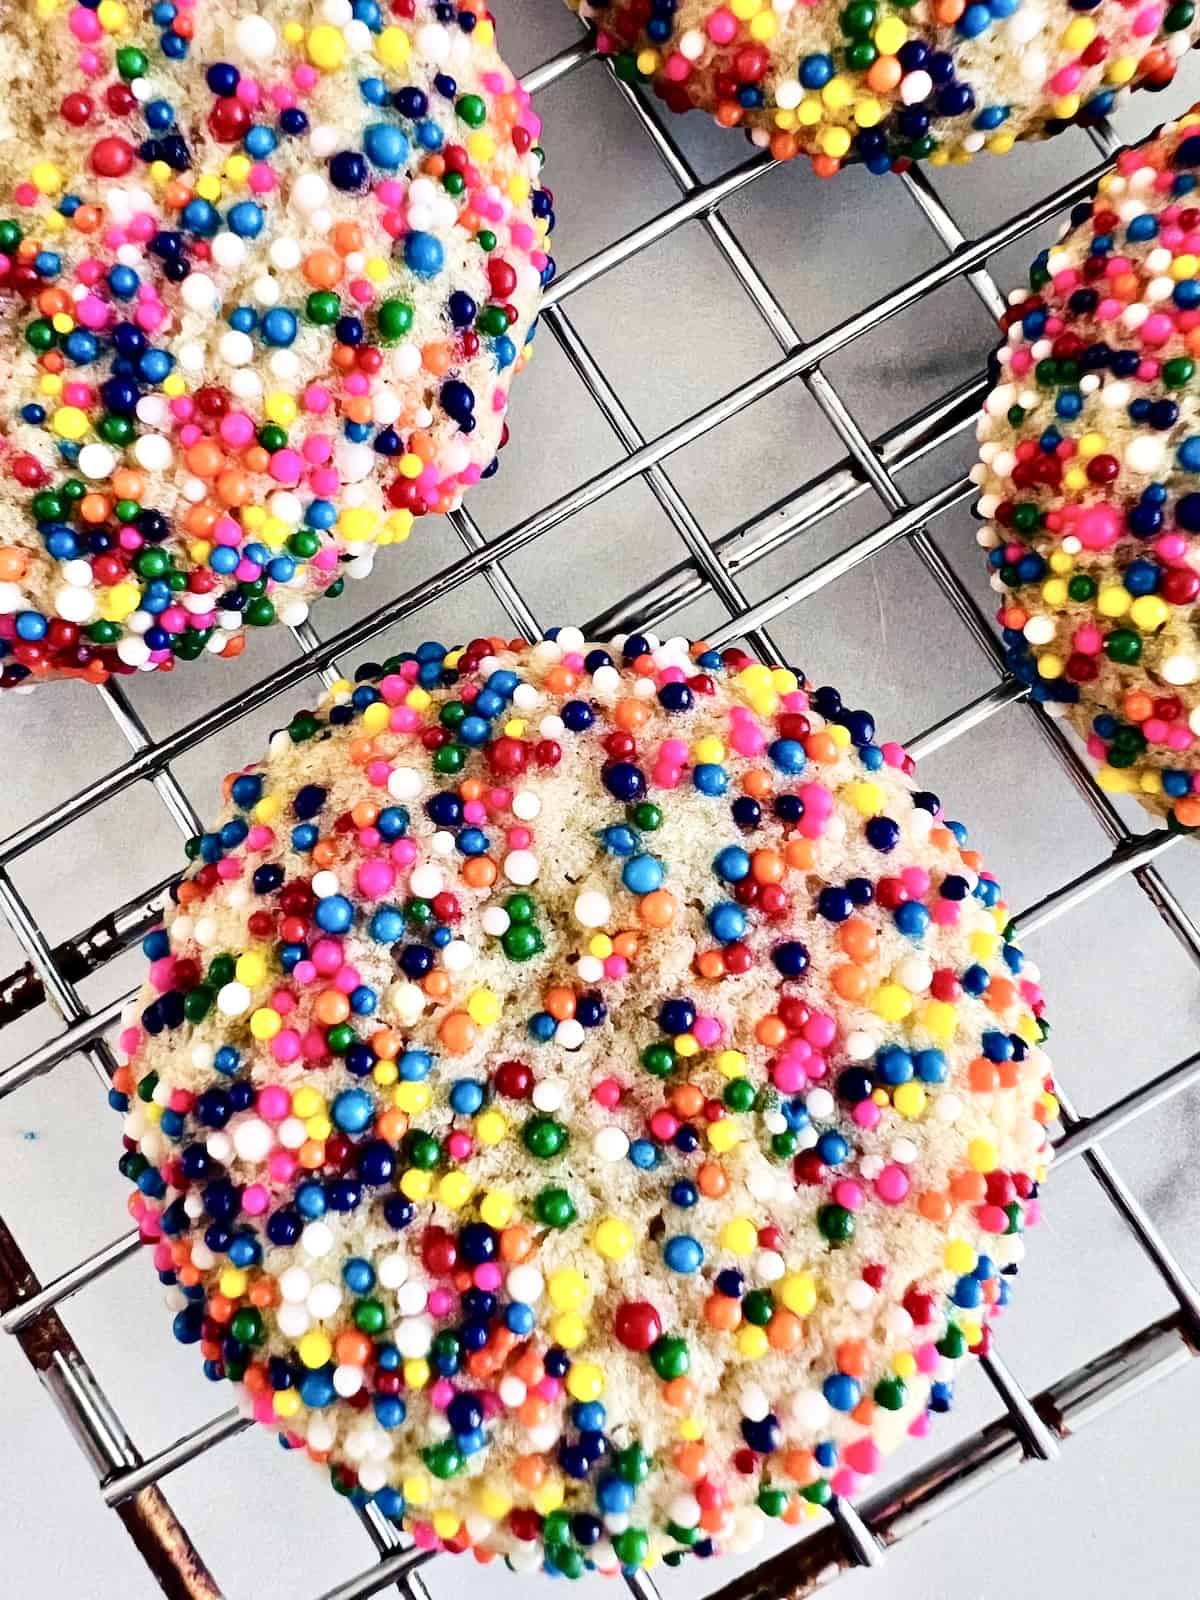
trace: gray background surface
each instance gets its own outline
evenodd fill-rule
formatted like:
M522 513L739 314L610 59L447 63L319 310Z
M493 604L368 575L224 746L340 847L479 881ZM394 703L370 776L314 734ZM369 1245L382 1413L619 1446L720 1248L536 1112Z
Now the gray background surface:
M1134 1398L1066 1448L1058 1465L1028 1467L892 1552L884 1575L854 1574L836 1592L857 1600L1007 1600L1035 1592L1185 1599L1200 1592L1195 1494L1200 1371L1193 1367ZM693 222L570 298L566 309L646 438L656 435L777 359L779 351L700 226ZM1200 1032L1200 981L1128 877L1031 940L1050 997L1055 1063L1082 1109L1093 1110L1195 1048ZM835 681L876 712L884 730L908 738L989 686L995 675L912 553L900 543L775 622L774 636L817 681ZM852 170L823 185L800 162L761 177L722 210L806 339L813 337L938 261L944 248L899 183ZM0 1593L141 1600L157 1591L13 1341L0 1337ZM315 1595L369 1563L371 1544L319 1473L283 1459L264 1430L253 1430L167 1480L168 1497L230 1595ZM1079 1162L1055 1183L999 1340L1009 1367L1031 1393L1171 1308L1167 1293ZM0 1104L0 1207L43 1282L124 1230L126 1185L115 1170L118 1131L86 1062L73 1058ZM921 770L971 827L1018 908L1105 856L1105 838L1017 705L932 757ZM566 269L673 203L679 194L602 68L592 62L538 96L559 220L555 254ZM194 1353L174 1344L149 1262L134 1258L69 1304L64 1318L145 1454L225 1408L228 1392L204 1382ZM665 469L711 539L842 458L843 448L803 387L793 382L669 459ZM180 864L180 838L150 786L138 785L15 863L14 879L50 938L62 938ZM469 506L486 537L495 537L624 453L546 329L514 400L512 444ZM959 280L839 352L826 373L872 437L981 370L994 330L970 287ZM583 619L684 554L677 535L643 483L635 480L518 554L506 567L543 623ZM69 684L0 707L0 833L6 834L126 760L126 744L92 692ZM1111 1141L1110 1152L1188 1267L1200 1270L1200 1187L1195 1176L1200 1096L1184 1096ZM931 176L966 235L974 237L1097 163L1096 149L1081 132ZM294 656L294 641L282 631L257 636L242 659L134 681L128 692L154 735L163 735ZM330 633L453 560L462 548L450 527L430 520L336 606L318 608L317 625ZM175 771L202 815L216 807L220 778L317 689L307 686L247 717L179 761ZM887 519L869 492L743 575L750 599L760 598ZM502 45L514 70L527 71L579 37L576 23L555 0L499 0ZM507 628L497 599L479 578L409 621L402 643ZM696 115L671 124L704 179L744 161L748 147ZM1167 95L1137 97L1116 124L1132 140L1200 95L1200 64L1190 59ZM925 1448L942 1449L999 1412L999 1401L977 1370ZM971 516L963 506L932 525L936 542L985 599ZM903 490L917 497L957 478L972 461L968 434L903 476ZM1200 848L1184 844L1163 857L1162 873L1194 916L1200 916ZM425 1572L433 1600L479 1591L474 1563L440 1560ZM46 1007L0 1037L0 1066L59 1029ZM97 1004L135 982L141 958L133 953L83 984L84 998ZM1016 286L1051 225L991 261L1002 288ZM732 1572L716 1565L663 1576L667 1596L700 1593ZM671 618L671 631L704 632L725 617L708 598ZM20 948L0 921L0 973L21 964ZM912 1468L916 1445L891 1470Z

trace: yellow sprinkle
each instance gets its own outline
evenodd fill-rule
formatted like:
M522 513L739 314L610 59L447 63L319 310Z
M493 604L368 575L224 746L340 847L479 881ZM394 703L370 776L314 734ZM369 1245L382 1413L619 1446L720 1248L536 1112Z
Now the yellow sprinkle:
M302 1086L294 1092L292 1100L292 1111L299 1118L304 1120L312 1116L324 1106L324 1099L318 1091L312 1087Z
M1067 50L1074 53L1081 51L1094 39L1096 30L1095 25L1088 17L1078 17L1066 28L1062 36L1062 43Z
M248 1281L245 1271L231 1267L227 1267L221 1273L219 1279L220 1293L230 1299L237 1299L245 1293Z
M299 1392L295 1389L277 1391L273 1397L273 1406L276 1416L283 1418L291 1418L299 1412L303 1404Z
M263 797L256 805L253 813L257 822L268 823L277 817L281 809L281 802L279 797L272 794Z
M899 1351L892 1357L892 1367L895 1374L903 1379L912 1378L917 1370L917 1363L911 1352L905 1351Z
M546 1480L535 1492L532 1498L535 1509L544 1516L560 1508L565 1498L563 1485L561 1479L555 1476Z
M1200 257L1189 252L1176 257L1169 268L1169 275L1177 281L1184 281L1195 277L1200 269Z
M629 1254L634 1245L634 1235L628 1224L619 1218L610 1216L603 1219L597 1226L593 1235L593 1247L601 1256L611 1260L621 1260Z
M414 479L418 477L424 469L424 463L421 457L411 452L407 452L398 458L397 467L402 476Z
M747 1068L747 1057L740 1051L729 1048L720 1052L716 1060L716 1065L724 1077L731 1079L745 1075Z
M388 264L385 258L378 256L371 256L366 262L364 268L365 277L376 283L386 281L388 274Z
M328 73L334 71L341 65L346 53L346 45L344 37L339 29L331 25L322 24L313 29L308 36L306 47L308 56L313 65Z
M476 1502L481 1513L494 1521L500 1521L507 1516L512 1507L513 1501L508 1491L501 1484L486 1483L479 1486L476 1495Z
M898 1114L910 1120L917 1120L924 1112L927 1102L926 1091L919 1082L911 1081L898 1086L893 1092L892 1102Z
M435 1533L443 1539L453 1538L457 1533L461 1525L459 1517L453 1512L446 1510L440 1510L433 1513L432 1522Z
M329 1137L332 1131L332 1124L326 1116L318 1115L308 1119L305 1125L307 1134L315 1141L322 1142Z
M490 1026L498 1020L501 1012L501 1004L497 995L489 988L481 988L472 992L467 1001L467 1011L472 1020L479 1026Z
M820 122L822 118L822 111L819 99L814 96L807 96L796 109L796 119L801 126L812 126Z
M720 739L713 736L707 736L694 742L692 746L692 756L695 763L719 763L724 760L726 753L726 747Z
M918 1012L918 1021L936 1042L946 1042L953 1038L957 1026L958 1016L955 1006L949 1002L934 1000L928 1000L921 1005Z
M602 960L606 959L613 954L613 943L611 937L606 934L596 934L589 940L588 952L592 957Z
M673 1041L673 1046L677 1055L684 1058L690 1058L699 1053L700 1047L698 1042L692 1034L684 1034L676 1037Z
M323 1367L331 1358L333 1351L332 1343L324 1332L317 1330L311 1330L299 1340L297 1351L303 1365L313 1370Z
M374 531L378 518L374 509L364 506L343 508L338 517L338 529L348 542L357 542L369 539Z
M968 1160L972 1168L981 1173L987 1173L995 1170L999 1163L998 1152L994 1143L986 1138L975 1138L969 1142L967 1152Z
M558 1269L549 1275L546 1287L551 1302L556 1310L567 1311L577 1310L588 1298L588 1284L582 1273L574 1268L567 1267Z
M163 380L162 387L164 394L171 398L176 398L185 393L186 389L186 381L179 372L173 372Z
M973 955L977 961L985 962L993 958L997 953L1001 941L997 934L982 931L978 931L970 935L970 947Z
M492 160L496 151L496 143L493 135L487 129L477 129L466 138L466 146L472 160L482 165ZM520 182L525 184L529 181L521 175Z
M282 1028L282 1018L278 1012L270 1007L259 1007L250 1016L250 1030L253 1037L259 1040L268 1040L276 1036Z
M914 1001L908 990L898 983L888 982L879 986L872 997L870 1003L872 1010L883 1019L889 1021L900 1021L912 1012Z
M908 38L908 29L898 17L893 16L884 18L875 29L873 37L874 44L880 53L886 55L895 55Z
M1116 769L1106 764L1097 769L1096 781L1103 790L1110 793L1134 793L1137 788L1137 780L1134 774L1127 769Z
M213 203L221 198L223 187L219 176L212 174L203 174L196 180L195 191L198 197Z
M851 137L849 131L842 127L828 127L821 133L819 141L823 153L834 159L840 159L847 154L851 146Z
M1139 597L1134 601L1130 609L1130 618L1142 632L1154 632L1166 622L1170 614L1167 604L1157 594L1148 594Z
M851 84L845 77L838 75L830 79L821 90L821 98L826 107L834 110L843 108L851 103L853 96Z
M119 621L136 609L139 603L140 593L136 585L121 583L113 586L103 594L100 603L101 616L106 620Z
M758 1231L756 1225L752 1219L743 1216L731 1219L723 1228L720 1237L721 1247L735 1255L742 1256L751 1255L757 1246Z
M62 376L45 372L39 379L39 392L45 395L56 397L61 394L64 386Z
M514 1211L514 1198L510 1192L502 1190L492 1190L485 1195L480 1205L481 1220L494 1229L503 1229L511 1221Z
M742 1133L734 1119L726 1117L708 1126L707 1136L710 1147L718 1154L725 1154L742 1140Z
M467 1203L474 1189L473 1182L467 1174L460 1170L452 1170L444 1175L439 1181L437 1193L438 1200L450 1209L457 1210Z
M752 38L758 42L766 42L775 36L778 25L775 16L770 11L760 11L751 21L749 30Z
M36 163L30 174L31 180L39 192L46 195L57 194L61 189L64 182L63 174L57 165L47 160Z
M811 1313L817 1302L816 1282L811 1273L805 1272L787 1274L780 1283L780 1297L785 1308L799 1316L806 1316Z
M681 1438L687 1441L696 1441L703 1438L703 1425L699 1418L690 1416L682 1419L678 1426L678 1432Z
M239 154L234 154L227 158L223 170L226 176L234 183L239 185L244 184L249 175L251 168L251 162L246 156Z
M237 959L235 973L237 980L251 988L264 981L267 971L266 962L259 952L245 952Z
M372 1079L375 1083L383 1087L389 1087L395 1084L398 1078L398 1069L394 1061L385 1060L376 1063L371 1072Z
M589 1362L577 1362L572 1366L566 1380L566 1388L573 1398L582 1402L595 1401L605 1389L604 1375L600 1366Z
M97 18L106 32L113 33L122 31L128 26L128 13L126 7L118 0L102 0L96 11Z
M418 1390L426 1386L430 1380L431 1370L428 1362L423 1358L410 1358L404 1362L402 1369L405 1383L410 1388Z
M474 1124L474 1132L480 1144L493 1147L504 1139L508 1131L507 1121L501 1113L495 1110L487 1110L477 1117Z
M418 687L414 687L405 698L405 703L409 708L420 711L424 711L428 709L431 703L431 697L425 689Z
M558 1314L551 1322L551 1333L554 1340L565 1349L572 1350L578 1348L585 1340L587 1333L587 1323L578 1312L569 1311Z
M390 26L383 29L374 41L376 55L383 64L392 67L399 67L407 61L411 50L411 44L407 33L399 27Z
M1055 680L1063 675L1065 665L1062 658L1052 653L1046 653L1038 658L1037 663L1039 674L1047 680Z
M847 749L852 741L849 729L841 724L830 724L824 730L836 747L842 750Z
M736 1336L736 1343L740 1354L749 1360L756 1360L765 1355L769 1347L769 1340L765 1328L753 1324L745 1323L739 1329Z
M81 439L89 430L90 425L86 412L74 406L62 406L55 411L51 421L52 430L60 437L74 441Z
M1049 563L1052 571L1059 575L1068 575L1075 569L1075 560L1069 553L1062 551L1056 551L1050 556Z
M856 125L862 128L876 127L885 114L883 105L877 100L872 98L866 98L855 103L853 113Z
M871 781L858 781L848 785L844 792L846 798L862 815L870 817L878 815L883 809L885 804L885 795L880 785Z
M1078 442L1077 452L1080 457L1086 460L1091 459L1105 449L1107 443L1103 434L1091 432L1082 436Z
M1067 584L1061 578L1054 578L1046 581L1042 588L1042 597L1047 604L1057 609L1066 605L1069 597Z
M972 1272L977 1264L978 1258L976 1252L969 1242L963 1239L949 1241L945 1248L943 1259L947 1269L960 1275Z
M428 1172L417 1168L409 1168L402 1174L399 1185L402 1193L409 1199L417 1203L427 1200L432 1188L432 1177Z
M429 1480L423 1475L414 1475L405 1479L402 1484L402 1492L406 1501L415 1505L424 1505L428 1503L430 1492Z
M297 414L297 404L294 397L284 392L273 392L264 399L264 413L268 421L287 428L295 419Z
M1063 480L1064 487L1073 492L1078 493L1085 489L1089 481L1086 473L1082 468L1072 466L1064 473Z

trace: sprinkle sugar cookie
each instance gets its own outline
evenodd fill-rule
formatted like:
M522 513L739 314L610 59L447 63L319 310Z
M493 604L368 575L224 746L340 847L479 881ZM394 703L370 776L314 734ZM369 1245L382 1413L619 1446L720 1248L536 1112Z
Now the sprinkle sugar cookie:
M1200 112L1197 108L1137 148L1123 151L1092 199L1076 207L1064 238L1034 261L1028 292L1014 293L995 383L979 422L981 543L988 550L1009 668L1051 710L1069 719L1099 766L1098 781L1109 792L1131 794L1178 829L1200 827L1200 270Z
M999 886L897 744L877 740L871 715L741 652L634 635L600 648L567 627L532 645L482 638L455 652L433 642L369 668L273 736L267 758L229 778L227 809L199 840L163 929L148 936L149 982L124 1019L114 1103L123 1113L131 1209L173 1304L176 1338L199 1348L209 1378L234 1380L245 1410L326 1468L338 1489L410 1529L418 1544L575 1576L748 1548L772 1518L799 1524L863 1485L889 1449L950 1406L961 1362L985 1350L1036 1214L1054 1115L1037 970L1010 940Z
M89 680L242 649L246 627L305 621L313 601L369 574L376 548L405 541L416 517L457 507L465 490L495 469L511 379L522 363L542 285L551 275L552 196L539 186L538 117L495 51L493 20L480 0L449 6L429 0L260 0L250 9L224 1L8 0L0 6L0 373L0 689L64 674Z
M742 126L754 143L782 161L806 153L819 175L830 176L851 159L880 175L922 158L936 164L967 161L980 150L1006 154L1019 139L1045 137L1075 121L1109 115L1131 87L1164 88L1198 32L1192 0L912 0L622 0L567 0L596 27L598 47L626 80L649 80L672 111L705 108L725 127Z

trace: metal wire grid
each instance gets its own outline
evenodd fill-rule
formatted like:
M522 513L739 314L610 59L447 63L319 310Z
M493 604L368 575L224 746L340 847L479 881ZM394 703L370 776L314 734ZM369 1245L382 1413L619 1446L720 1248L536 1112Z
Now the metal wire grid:
M104 1036L131 995L89 1009L75 986L134 944L159 917L169 879L136 896L54 948L9 875L13 860L51 839L136 781L148 781L185 836L202 826L171 765L224 728L311 677L336 678L338 658L481 574L517 631L536 637L541 626L501 563L635 477L644 480L686 548L687 559L651 578L585 625L590 636L657 625L702 594L719 598L729 619L707 635L716 646L744 638L769 662L783 659L769 632L772 621L889 546L905 540L998 675L995 684L908 741L915 756L940 749L1022 699L1036 727L1110 841L1111 852L1078 876L1051 888L1015 919L1026 938L1128 875L1199 968L1200 931L1160 876L1154 862L1180 838L1157 828L1134 834L1098 787L1063 731L1007 673L990 623L926 532L930 520L971 497L971 482L959 477L914 503L899 486L897 475L970 427L984 391L983 376L937 399L876 440L868 437L822 368L835 353L957 278L964 279L993 316L1005 303L985 264L992 255L1074 204L1107 168L1118 141L1105 124L1091 132L1102 159L1097 167L969 242L923 171L900 180L946 249L942 260L806 344L719 210L773 164L757 154L711 182L701 182L680 147L636 91L610 74L611 91L623 97L679 191L679 201L563 274L549 290L544 321L624 450L623 458L489 541L465 510L451 516L464 556L323 642L307 624L295 630L297 658L241 694L156 741L116 683L97 691L131 748L127 762L0 841L0 909L28 960L0 984L0 1028L47 1002L63 1017L61 1032L0 1070L0 1099L81 1052L106 1088L115 1062ZM1066 1437L1187 1360L1200 1342L1200 1295L1102 1147L1103 1141L1200 1080L1199 1051L1127 1092L1092 1117L1080 1116L1064 1088L1057 1163L1081 1158L1169 1289L1177 1308L1034 1396L1027 1395L995 1352L982 1363L1004 1406L1004 1416L856 1507L840 1501L828 1525L725 1585L716 1600L770 1600L824 1583L850 1565L879 1566L887 1547L1021 1463L1052 1460ZM779 347L779 360L653 439L645 440L564 308L571 295L692 220L698 220ZM57 1307L138 1250L136 1231L125 1233L43 1286L0 1217L0 1330L16 1338L96 1472L104 1502L117 1512L154 1577L172 1600L211 1600L222 1592L158 1487L166 1476L249 1426L233 1409L146 1458L140 1454L59 1317ZM801 382L846 448L841 462L711 542L662 468L665 459L795 378ZM870 490L889 512L881 526L757 603L749 604L740 575ZM411 1600L423 1600L418 1568L428 1560L370 1510L362 1515L379 1557L319 1600L357 1600L394 1584ZM586 37L527 74L534 93L596 59ZM641 1573L627 1580L638 1600L659 1600L652 1579Z

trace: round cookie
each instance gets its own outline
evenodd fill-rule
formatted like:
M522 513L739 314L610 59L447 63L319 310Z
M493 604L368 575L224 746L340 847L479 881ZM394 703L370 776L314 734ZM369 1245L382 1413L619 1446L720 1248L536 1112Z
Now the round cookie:
M602 648L566 627L534 645L476 638L462 651L431 643L368 668L273 736L267 758L228 779L226 810L200 840L163 929L148 936L149 982L124 1018L114 1102L123 1113L132 1212L170 1294L178 1339L200 1346L208 1376L236 1381L245 1410L326 1466L336 1487L410 1528L418 1544L574 1575L747 1548L773 1517L799 1524L860 1487L894 1445L950 1406L961 1361L985 1349L1038 1210L1053 1100L1036 969L1009 939L999 886L897 744L876 741L872 716L740 652L634 635Z
M106 0L4 0L0 60L6 87L0 121L0 689L65 675L99 683L111 674L167 668L205 653L238 655L248 627L305 621L313 602L370 573L376 548L406 540L415 517L451 509L497 462L511 380L524 361L543 284L551 277L552 196L539 186L538 120L524 91L496 54L493 22L481 0L448 8L431 0L295 0L190 0L167 6Z
M1075 208L1063 240L1037 257L1027 292L1014 292L994 387L978 423L981 544L987 549L1009 668L1049 710L1068 719L1099 766L1098 781L1108 792L1131 794L1178 829L1200 826L1200 265L1200 110L1194 110L1141 146L1122 152L1092 199Z
M672 111L705 108L722 126L744 128L753 143L783 161L806 153L820 176L832 176L845 161L861 160L873 174L904 169L913 159L962 163L981 150L1006 154L1018 139L1046 137L1073 122L1105 116L1122 103L1131 87L1163 88L1173 79L1178 58L1193 44L1198 30L1193 2L1128 4L1120 0L899 0L715 0L566 0L596 28L597 46L626 81L649 80Z

